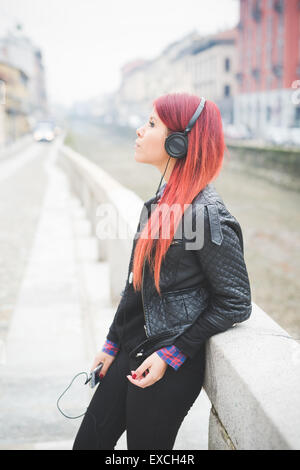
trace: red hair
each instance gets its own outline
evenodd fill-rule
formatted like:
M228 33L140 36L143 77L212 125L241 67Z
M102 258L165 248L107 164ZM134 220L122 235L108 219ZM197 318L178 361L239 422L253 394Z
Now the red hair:
M220 111L214 102L206 100L202 113L188 134L188 151L185 158L177 159L170 177L160 201L148 220L136 244L133 262L133 286L136 291L141 289L143 266L146 257L154 274L155 286L160 296L159 282L161 265L185 210L184 204L191 204L193 200L205 186L217 177L222 167L224 152L228 150L225 143ZM159 117L168 129L168 133L184 130L199 105L201 98L187 93L174 93L164 95L154 100L153 105ZM163 233L170 233L170 239L162 238L162 227ZM175 216L171 224L171 214ZM154 232L157 238L150 238L153 237ZM172 209L172 204L177 204Z

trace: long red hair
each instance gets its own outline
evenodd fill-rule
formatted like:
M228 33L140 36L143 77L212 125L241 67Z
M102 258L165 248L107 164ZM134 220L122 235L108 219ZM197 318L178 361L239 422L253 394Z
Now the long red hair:
M159 283L161 264L170 245L185 209L183 204L191 204L193 200L205 186L217 177L222 167L224 152L228 150L225 143L220 111L216 104L210 100L206 100L202 113L188 134L188 151L186 157L177 160L163 194L156 208L150 215L148 220L137 241L133 261L133 286L136 291L141 289L143 267L145 256L154 274L155 286L160 296L160 288ZM184 93L173 93L161 96L153 101L153 105L159 117L168 129L168 133L184 130L199 105L201 98L195 95ZM162 227L164 234L170 233L170 238L162 237ZM153 239L153 233L158 234Z

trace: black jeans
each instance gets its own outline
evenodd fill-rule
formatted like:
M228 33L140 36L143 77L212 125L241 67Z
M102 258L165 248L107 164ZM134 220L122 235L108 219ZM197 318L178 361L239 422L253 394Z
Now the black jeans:
M121 348L115 359L95 391L79 429L73 445L73 450L106 450L113 449L121 435L126 429L128 450L140 450L157 449L162 450L173 449L174 443L181 424L200 392L203 384L205 368L205 344L193 358L187 358L183 364L175 371L169 364L162 379L148 387L142 388L130 383L126 376L135 370L146 358L130 359L128 353Z

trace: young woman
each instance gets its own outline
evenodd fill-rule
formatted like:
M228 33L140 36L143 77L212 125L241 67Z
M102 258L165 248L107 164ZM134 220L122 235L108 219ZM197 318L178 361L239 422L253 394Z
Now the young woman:
M221 116L218 107L212 102L187 93L173 93L155 99L149 121L137 130L135 161L153 165L160 171L166 182L153 198L145 202L133 244L125 289L101 351L96 355L92 369L102 362L101 381L93 396L74 442L73 449L113 449L122 433L126 430L128 449L172 449L180 426L199 394L203 385L205 369L205 344L209 338L249 318L252 309L250 285L243 254L243 237L239 222L230 213L212 183L221 170L225 147Z

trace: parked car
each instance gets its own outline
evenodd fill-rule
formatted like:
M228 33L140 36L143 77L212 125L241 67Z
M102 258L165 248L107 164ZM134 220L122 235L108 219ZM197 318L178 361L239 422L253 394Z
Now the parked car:
M231 138L234 139L250 139L253 137L252 133L248 127L248 126L241 124L234 125L230 124L224 126L224 133L225 137Z
M288 128L282 127L277 127L271 126L266 131L265 137L267 141L272 143L276 145L289 146L300 146L300 128L292 127Z
M55 126L52 122L48 121L41 121L36 124L33 134L34 140L38 142L44 141L46 142L50 142L54 140L55 136Z

